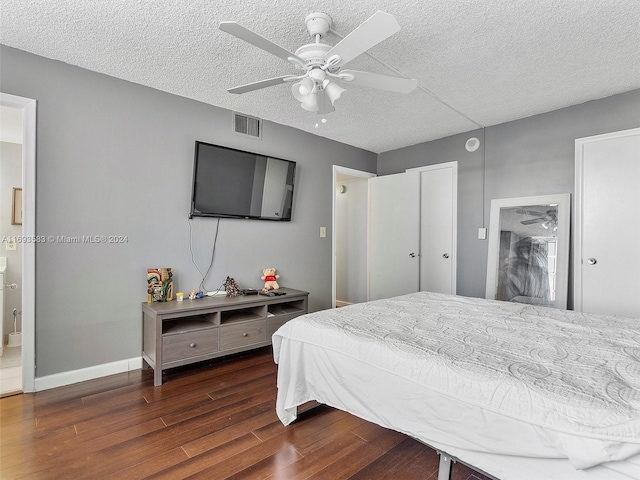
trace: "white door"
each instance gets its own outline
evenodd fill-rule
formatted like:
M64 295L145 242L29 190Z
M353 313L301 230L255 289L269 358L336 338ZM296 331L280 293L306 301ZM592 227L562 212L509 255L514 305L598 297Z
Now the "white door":
M457 194L457 161L414 169L420 172L420 256L420 290L441 293L456 294L456 266Z
M418 291L419 287L419 218L420 178L418 172L411 172L373 178L369 180L369 256L368 260L369 282L369 300L381 299Z
M574 259L575 277L575 309L584 312L617 314L636 318L640 317L640 255L638 251L638 241L640 235L640 128L576 140L576 255Z

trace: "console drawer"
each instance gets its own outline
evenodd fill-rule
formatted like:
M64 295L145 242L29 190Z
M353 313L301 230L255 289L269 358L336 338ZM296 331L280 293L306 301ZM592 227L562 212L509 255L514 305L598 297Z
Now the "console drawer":
M220 328L220 350L226 350L233 349L258 343L264 343L266 340L265 320L246 322L230 325L222 325Z
M163 336L163 363L168 363L202 355L206 355L218 351L218 328L210 328Z

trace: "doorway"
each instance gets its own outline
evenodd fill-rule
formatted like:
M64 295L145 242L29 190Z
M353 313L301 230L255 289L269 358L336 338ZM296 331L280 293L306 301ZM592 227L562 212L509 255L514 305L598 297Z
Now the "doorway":
M18 362L21 366L21 386L23 392L33 392L35 388L35 244L35 166L36 144L36 100L25 98L0 92L0 108L6 109L9 114L14 114L16 109L21 113L17 131L21 133L21 188L19 200L21 209L17 207L18 198L1 198L0 205L10 201L15 210L12 214L14 222L19 215L21 223L21 231L18 235L20 241L15 244L21 250L14 263L21 268L21 288L20 301L21 309L16 308L16 329L21 326L19 361L14 359L13 363ZM11 124L6 122L9 117L3 114L0 123L0 130L5 131ZM2 242L0 256L4 256L7 248L7 242ZM10 271L12 267L8 265L6 271ZM12 196L17 194L12 188ZM13 316L10 324L13 326Z
M332 243L332 308L367 301L368 282L367 278L368 222L368 180L377 175L371 173L333 165L333 196Z
M451 294L456 294L457 236L457 161L411 169L404 173L376 178L375 174L334 166L333 175L333 303L334 307L352 303L358 303L399 293L385 288L379 289L368 267L375 264L378 269L383 263L389 268L383 268L385 277L383 284L403 285L403 292L423 290ZM379 237L372 229L383 220L395 221L400 217L410 225L381 227L383 231L399 230L405 233L396 237L405 240L416 237L417 244L406 248L389 247L384 238L379 249L372 241ZM393 211L376 214L376 223L372 222L371 211L376 203L373 198L374 194L389 195L389 201L381 200L378 205L405 203L399 214ZM372 189L372 184L385 185L395 177L402 183L381 189ZM415 183L416 195L406 195L410 189L408 183ZM394 251L403 260L408 261L411 265L392 259Z

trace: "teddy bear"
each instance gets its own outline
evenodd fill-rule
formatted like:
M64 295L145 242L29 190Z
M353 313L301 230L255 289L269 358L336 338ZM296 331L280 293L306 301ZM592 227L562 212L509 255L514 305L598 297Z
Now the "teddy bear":
M267 268L263 269L263 274L260 278L265 281L262 291L266 292L272 289L277 290L280 288L277 282L279 275L276 274L276 269L272 267Z

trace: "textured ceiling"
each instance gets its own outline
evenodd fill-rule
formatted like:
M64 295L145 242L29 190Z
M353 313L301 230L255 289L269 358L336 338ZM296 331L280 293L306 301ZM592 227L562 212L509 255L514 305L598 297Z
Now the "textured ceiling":
M221 0L0 0L0 42L6 45L147 86L286 125L378 153L524 117L640 88L640 1L634 0L300 0L279 0L252 2ZM378 9L396 16L402 30L363 55L350 62L347 68L417 78L420 87L406 95L343 84L347 91L336 103L336 111L327 116L328 122L315 129L318 115L302 110L286 84L240 95L228 94L227 88L296 72L292 65L217 29L221 21L233 20L291 51L310 40L303 21L308 13L321 11L332 16L335 32L344 37ZM331 33L323 41L334 46L341 38Z

